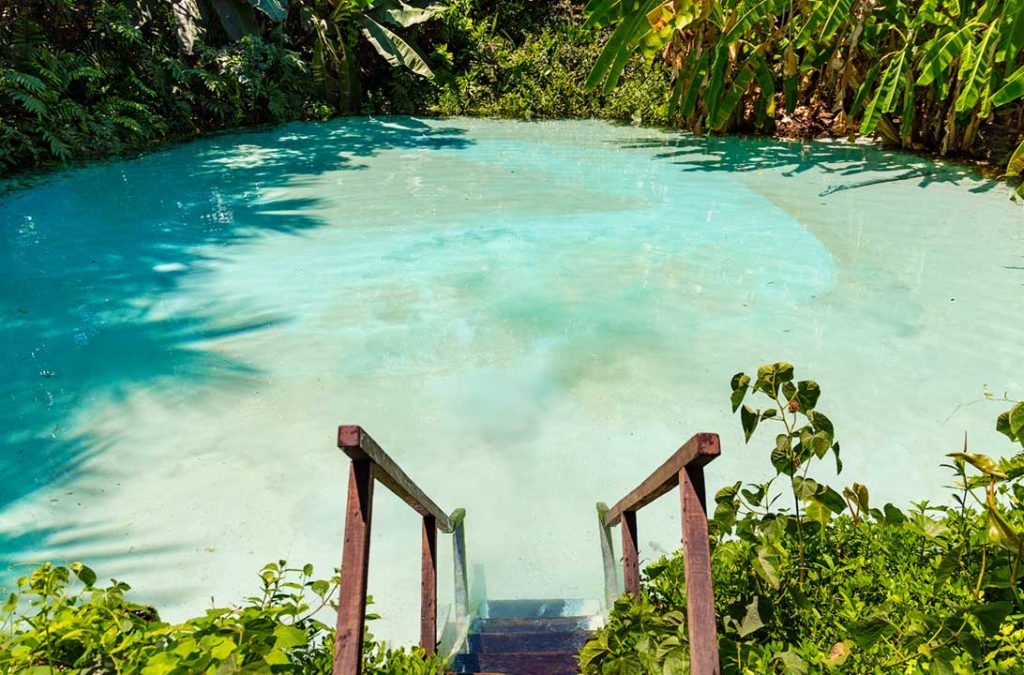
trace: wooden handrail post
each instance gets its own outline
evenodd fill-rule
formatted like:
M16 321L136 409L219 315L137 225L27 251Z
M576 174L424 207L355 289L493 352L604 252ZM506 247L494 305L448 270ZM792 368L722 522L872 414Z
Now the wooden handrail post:
M635 511L624 511L622 515L621 527L624 586L625 593L639 597L640 591L639 559L637 539L637 524Z
M684 569L687 597L687 613L688 633L691 657L691 674L696 675L717 675L719 671L719 658L717 642L714 594L711 575L710 556L703 467L696 465L688 465L679 472L679 481L682 515L682 540L684 552Z
M433 516L424 516L422 520L421 592L421 612L420 645L427 655L432 655L436 652L437 632L437 590L436 559L436 536L437 530L436 521Z
M362 645L365 621L373 492L373 462L367 458L351 461L348 492L342 565L334 654L333 672L337 675L360 675L362 663Z

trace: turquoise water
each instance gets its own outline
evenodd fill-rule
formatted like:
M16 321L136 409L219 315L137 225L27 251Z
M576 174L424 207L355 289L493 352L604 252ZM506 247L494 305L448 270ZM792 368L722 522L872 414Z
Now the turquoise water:
M332 442L337 423L361 423L444 509L467 508L467 542L477 595L496 597L595 597L602 589L594 502L618 499L696 430L722 433L724 455L708 469L711 490L738 479L759 480L770 472L765 442L746 447L728 407L729 377L766 361L788 359L823 385L821 407L835 422L847 462L842 480L868 483L876 500L941 498L946 477L939 463L969 433L977 449L997 454L1011 449L993 430L998 404L961 405L981 398L983 389L1024 393L1024 212L1005 187L954 167L861 146L712 139L592 122L526 123L398 118L297 125L207 139L139 158L76 169L0 197L0 420L0 558L9 564L51 559L86 559L104 575L126 578L174 617L254 590L258 566L279 556L329 569L339 561L347 466ZM419 526L414 514L381 489L377 499L370 586L386 619L377 632L412 642L417 621ZM667 497L639 517L645 560L678 545L678 503Z

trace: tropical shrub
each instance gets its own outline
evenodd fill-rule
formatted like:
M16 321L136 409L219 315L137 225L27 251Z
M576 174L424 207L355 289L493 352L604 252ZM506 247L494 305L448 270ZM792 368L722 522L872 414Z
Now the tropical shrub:
M780 363L760 367L755 378L739 373L732 381L732 406L739 414L748 442L769 423L778 429L764 444L776 474L764 483L730 485L715 494L715 511L709 524L721 663L724 673L816 672L887 673L1011 673L1024 669L1024 607L1021 563L1024 555L1024 452L1000 461L965 450L949 454L954 490L949 504L918 503L908 510L872 504L868 488L856 482L840 491L807 476L821 460L835 461L837 472L842 470L834 426L818 407L821 387L809 380L796 382L792 365ZM626 596L617 602L606 625L580 653L584 673L685 673L687 659L686 602L682 552L648 565L640 598ZM999 416L997 429L1024 448L1024 402ZM766 402L763 408L748 404L755 394Z
M256 12L242 0L210 3L219 8L222 24L203 20L205 3L120 0L42 0L30 3L0 3L0 173L74 159L101 156L225 128L309 118L324 118L359 106L359 82L369 53L384 55L387 68L404 67L425 76L431 73L414 48L388 27L411 26L433 16L434 9L408 6L397 2L358 2L354 0L296 0L290 12L286 2L263 0L254 4L262 10L275 6L273 13ZM248 13L228 12L229 8L248 7ZM361 41L370 46L368 52L355 49Z
M107 586L99 585L94 571L80 562L65 566L44 564L17 581L17 592L11 594L0 612L0 671L7 673L141 673L145 675L191 675L197 673L331 673L334 629L317 618L333 604L339 578L316 579L311 565L290 568L284 560L266 565L259 573L260 591L240 605L208 609L203 615L175 624L162 621L156 609L128 600L129 584L113 580ZM425 658L421 650L393 649L367 632L363 644L364 672L374 675L441 675L444 663L438 658Z
M649 58L660 56L673 75L670 116L694 131L771 130L779 117L799 111L810 112L821 128L837 134L878 134L887 141L904 147L930 149L942 154L987 152L1010 176L1024 172L1024 148L1020 110L1024 91L1024 0L725 0L719 3L690 0L591 0L587 6L587 27L615 26L590 74L588 85L608 91L615 87L631 54L638 52ZM1002 137L1017 142L1012 145L996 142Z
M546 3L520 2L492 2L485 0L453 0L451 9L438 24L445 52L432 57L439 65L433 110L445 114L467 114L532 119L593 117L656 125L667 124L669 80L663 69L653 69L639 56L628 61L620 87L606 93L585 88L585 73L590 71L600 53L603 35L581 28L581 3L562 1Z

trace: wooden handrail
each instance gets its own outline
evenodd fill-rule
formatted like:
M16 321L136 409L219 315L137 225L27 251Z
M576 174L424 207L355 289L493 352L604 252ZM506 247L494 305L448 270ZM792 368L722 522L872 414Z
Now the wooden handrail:
M445 533L451 533L453 529L448 517L401 469L380 447L362 427L354 425L339 426L338 435L338 445L353 461L369 459L373 462L373 476L376 481L380 482L424 517L431 516L435 519L437 528Z
M421 545L421 604L420 645L428 655L435 653L437 638L436 532L454 533L456 597L456 617L466 617L468 597L465 580L464 510L459 509L449 517L417 486L360 426L349 425L338 428L338 446L351 459L348 492L333 668L334 675L360 675L362 666L362 644L364 632L374 482L379 482L389 489L422 516Z
M610 527L621 524L624 593L640 595L640 583L636 512L678 485L680 489L682 516L682 540L684 555L684 572L687 596L687 617L691 662L690 672L694 675L718 675L719 667L713 585L712 587L703 467L720 455L720 442L717 434L701 433L691 438L635 489L609 509L602 504L597 505L602 531L602 550L605 561L605 584L609 606L614 602L617 589L614 561L610 559Z

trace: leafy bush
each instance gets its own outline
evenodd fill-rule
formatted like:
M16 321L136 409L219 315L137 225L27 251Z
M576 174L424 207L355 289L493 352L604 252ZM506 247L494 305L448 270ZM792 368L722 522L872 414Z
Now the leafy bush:
M600 52L602 36L581 28L579 3L565 1L548 3L508 2L495 3L482 0L456 0L443 23L445 52L434 59L448 65L437 77L437 98L431 109L444 114L466 114L520 118L566 118L593 117L664 125L667 121L669 85L667 74L661 69L652 70L640 57L629 60L621 88L607 94L585 88L585 75L593 66Z
M78 562L67 567L45 564L18 580L18 591L9 597L0 616L0 668L1 672L134 673L149 675L190 675L196 673L331 673L335 631L316 617L333 605L339 578L316 579L311 565L294 569L282 561L268 564L260 572L260 592L238 606L209 609L201 616L176 624L163 623L156 609L129 601L126 596L131 587L116 580L105 586L98 585L95 572ZM409 673L416 675L440 675L444 663L438 658L425 659L421 650L391 649L367 632L364 641L364 672L374 675Z
M951 505L916 504L906 512L890 504L872 506L868 489L857 482L839 491L808 477L808 468L831 455L841 471L834 427L817 406L821 388L814 381L795 382L791 364L762 366L755 379L741 373L732 380L732 402L749 442L765 423L778 426L766 448L777 474L763 484L732 484L716 493L714 516L709 523L720 654L724 673L784 672L927 673L1020 672L1024 667L1024 603L1021 599L1021 564L1024 553L1024 452L1001 462L965 451L950 454L955 488ZM616 603L608 623L581 652L584 673L684 673L687 661L686 600L682 552L646 567L641 598L624 597ZM998 430L1024 447L1024 402L999 417ZM767 401L763 410L743 403L751 393Z

